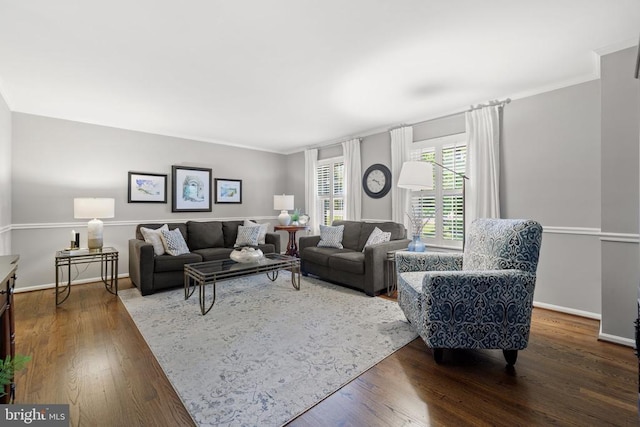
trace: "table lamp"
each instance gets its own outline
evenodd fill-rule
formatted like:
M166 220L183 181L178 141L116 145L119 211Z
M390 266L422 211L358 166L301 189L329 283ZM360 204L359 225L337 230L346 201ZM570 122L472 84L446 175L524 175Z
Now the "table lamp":
M98 250L103 247L103 223L99 218L114 218L114 211L115 199L111 198L74 198L74 218L79 219L91 219L88 223L88 249Z
M274 210L282 210L278 218L280 225L287 226L291 223L291 218L288 211L294 208L294 195L284 195L274 195Z

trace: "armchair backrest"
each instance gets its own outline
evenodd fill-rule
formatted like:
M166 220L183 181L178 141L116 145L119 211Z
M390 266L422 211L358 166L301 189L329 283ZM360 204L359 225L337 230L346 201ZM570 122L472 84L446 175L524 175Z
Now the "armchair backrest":
M536 274L542 235L542 227L538 222L531 220L509 219L476 219L469 227L463 258L463 270L489 270L512 269L521 270Z

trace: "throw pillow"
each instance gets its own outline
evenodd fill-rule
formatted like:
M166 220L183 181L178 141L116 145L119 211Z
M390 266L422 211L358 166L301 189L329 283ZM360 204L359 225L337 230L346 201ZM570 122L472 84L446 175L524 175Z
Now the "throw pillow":
M257 246L260 232L260 226L251 226L247 227L243 226L238 226L238 230L237 237L234 247L249 246Z
M143 237L145 242L153 245L154 250L154 254L158 256L165 254L165 249L161 237L161 230L168 230L168 225L164 223L160 228L156 229L152 229L143 227L140 227L140 231Z
M244 222L244 226L253 227L257 226L260 227L259 233L258 244L265 244L266 236L269 224L268 223L260 224L254 222L249 220L245 220Z
M391 236L391 232L384 232L377 227L375 227L364 246L363 251L364 253L365 247L376 244L390 241Z
M336 226L330 226L320 225L320 239L321 239L317 245L319 247L329 247L334 248L343 249L342 241L344 229L344 225Z
M164 245L165 251L169 254L175 256L183 254L189 253L190 251L188 247L180 230L176 228L177 229L171 230L161 230L161 235L162 241Z

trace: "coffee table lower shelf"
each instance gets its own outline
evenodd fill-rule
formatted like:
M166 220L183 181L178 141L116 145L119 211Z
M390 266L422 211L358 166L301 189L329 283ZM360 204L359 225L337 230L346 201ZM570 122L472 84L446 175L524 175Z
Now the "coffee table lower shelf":
M216 286L217 282L234 278L265 273L271 281L275 281L278 277L280 270L291 271L291 282L294 289L299 290L301 279L300 260L295 257L278 254L266 254L263 258L255 262L247 263L238 263L230 259L187 264L184 268L184 286L185 300L192 296L197 287L199 291L199 303L202 315L206 315L212 308L216 301ZM213 295L209 305L206 298L206 288L209 284L213 285Z

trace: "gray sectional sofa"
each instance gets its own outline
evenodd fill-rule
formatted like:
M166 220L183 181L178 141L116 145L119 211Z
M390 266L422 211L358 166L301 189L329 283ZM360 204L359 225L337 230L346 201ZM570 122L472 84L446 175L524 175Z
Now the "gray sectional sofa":
M384 277L384 262L389 251L407 248L410 240L406 238L407 233L404 225L391 222L334 221L333 226L345 225L342 240L343 249L323 247L317 247L321 236L300 236L299 241L299 250L301 261L301 270L304 275L312 274L321 278L365 292L368 296L373 296L387 289ZM377 227L382 231L391 233L391 241L364 247L372 231Z
M129 240L129 273L131 281L140 291L142 295L152 294L157 290L180 286L184 284L184 264L229 258L230 254L234 249L238 231L238 226L243 225L244 221L189 221L185 223L168 223L168 228L172 230L178 228L182 234L189 248L189 253L176 256L166 254L162 255L155 255L153 246L145 241L139 228L143 227L153 229L159 229L163 224L159 223L151 224L139 224L136 228L136 238ZM266 233L265 244L256 246L264 253L280 253L280 235L276 233Z

